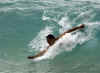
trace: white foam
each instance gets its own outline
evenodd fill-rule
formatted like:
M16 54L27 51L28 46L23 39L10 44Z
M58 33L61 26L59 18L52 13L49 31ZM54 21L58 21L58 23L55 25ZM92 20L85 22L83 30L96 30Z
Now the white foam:
M82 45L82 44L91 39L93 39L93 33L95 32L93 32L95 29L96 28L99 26L100 26L100 22L92 22L90 23L86 23L85 26L86 27L88 28L83 30L85 31L83 32L79 31L71 32L73 33L68 33L57 41L56 42L54 45L49 48L48 52L47 52L42 56L35 59L33 60L36 61L37 61L45 59L51 59L55 58L55 56L59 54L63 51L64 51L68 52L73 50L73 48L75 48L78 44ZM46 45L46 42L45 43Z
M78 43L77 41L76 43L78 36L79 35L74 35L74 36L69 33L67 34L57 41L56 42L54 45L49 48L48 52L47 52L42 56L35 59L33 60L36 61L46 59L52 59L56 57L54 56L56 56L63 51L72 51L73 47L74 49L75 47Z
M51 18L49 17L44 16L43 15L42 20L46 21L44 20L49 20Z
M46 27L45 29L41 30L35 38L30 42L29 46L33 48L34 49L29 50L32 52L33 50L37 51L41 51L47 47L48 45L48 44L46 40L46 36L51 33L52 33L52 27Z
M60 33L64 33L62 32L66 31L72 27L70 24L72 23L69 22L69 18L67 17L62 17L60 21L58 22L59 26L61 26L63 28L59 30Z

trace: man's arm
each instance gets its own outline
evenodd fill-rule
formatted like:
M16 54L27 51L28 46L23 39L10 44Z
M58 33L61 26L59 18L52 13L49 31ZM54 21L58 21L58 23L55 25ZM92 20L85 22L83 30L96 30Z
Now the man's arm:
M50 46L49 45L46 49L40 52L34 56L28 56L28 59L33 59L44 55L47 51Z
M69 31L66 31L58 37L55 39L57 40L63 36L67 33L73 32L74 31L85 27L84 23L83 25L82 23L81 25L68 30Z

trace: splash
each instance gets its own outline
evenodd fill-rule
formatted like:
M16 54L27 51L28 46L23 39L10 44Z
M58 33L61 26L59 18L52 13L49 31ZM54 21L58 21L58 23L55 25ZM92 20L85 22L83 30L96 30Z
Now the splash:
M36 61L37 61L45 59L52 59L56 57L54 56L56 56L62 52L64 51L69 52L70 51L71 52L78 44L83 45L81 44L85 43L90 40L94 39L95 29L97 29L98 26L100 26L100 22L92 22L88 23L85 23L85 29L75 31L71 33L68 33L57 41L56 42L54 45L49 48L48 52L47 52L42 56L35 59L33 60ZM40 44L42 49L43 45L42 47L43 44L46 48L47 45L45 45L46 43L44 39L42 39L38 42L42 42L42 44ZM38 38L42 36L42 35L46 35L45 34L44 31L42 31L44 34L39 34ZM80 25L79 23L78 27ZM45 30L46 34L47 34L47 33ZM37 46L38 45L34 46L37 47ZM31 45L33 44L32 42ZM39 46L38 49L40 48Z
M36 51L41 51L45 49L46 47L47 45L48 47L48 43L46 43L46 36L51 33L52 33L52 27L46 27L45 29L41 30L35 38L30 42L29 46L33 48L33 49L30 50L31 53L34 49ZM34 44L34 45L33 46L33 44Z
M81 45L80 46L87 42L87 41L95 39L95 35L97 31L95 30L100 26L100 22L96 21L93 21L94 18L95 20L96 14L97 16L95 9L93 5L89 5L87 4L89 3L85 2L84 1L82 5L81 2L77 2L79 3L73 1L73 2L70 3L72 4L65 3L67 2L63 3L63 6L61 5L57 7L55 6L53 9L52 7L47 9L44 9L44 13L43 14L42 19L45 23L46 20L47 22L46 24L50 25L45 27L47 28L50 27L55 28L53 29L49 29L50 32L46 29L40 31L40 33L36 36L37 37L33 39L31 43L32 48L36 48L36 50L40 51L46 48L48 45L47 43L44 35L49 35L47 34L55 32L54 31L54 29L57 29L59 34L61 34L66 31L72 28L72 27L79 26L81 25L79 24L85 24L85 28L84 29L75 31L71 33L69 33L64 36L57 41L56 42L54 45L49 48L48 52L47 52L42 56L38 58L35 59L35 61L46 59L52 59L54 58L62 52L64 51L69 52L73 51L77 45ZM56 27L60 26L59 27L59 28ZM38 44L35 44L36 43Z

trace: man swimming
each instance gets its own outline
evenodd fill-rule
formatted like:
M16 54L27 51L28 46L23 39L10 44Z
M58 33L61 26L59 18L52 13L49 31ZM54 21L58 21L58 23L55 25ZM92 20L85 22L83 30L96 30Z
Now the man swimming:
M84 28L85 26L86 25L82 24L81 25L73 28L65 32L59 36L55 38L52 34L50 34L47 36L46 36L48 44L50 45L44 50L34 56L28 56L28 59L34 59L38 57L43 56L48 50L50 46L51 46L58 40L62 37L67 33L73 32L73 31Z

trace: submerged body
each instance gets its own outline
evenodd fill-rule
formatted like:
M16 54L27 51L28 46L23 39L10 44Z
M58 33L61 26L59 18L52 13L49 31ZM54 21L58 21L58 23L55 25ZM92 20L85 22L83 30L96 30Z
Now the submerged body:
M47 39L47 41L49 45L46 49L40 52L34 56L28 56L28 59L34 59L38 57L43 56L48 50L50 46L54 45L57 40L58 40L66 34L72 32L76 30L81 29L85 27L84 24L81 24L81 25L73 28L65 32L59 36L55 38L52 34L50 34L46 37Z

